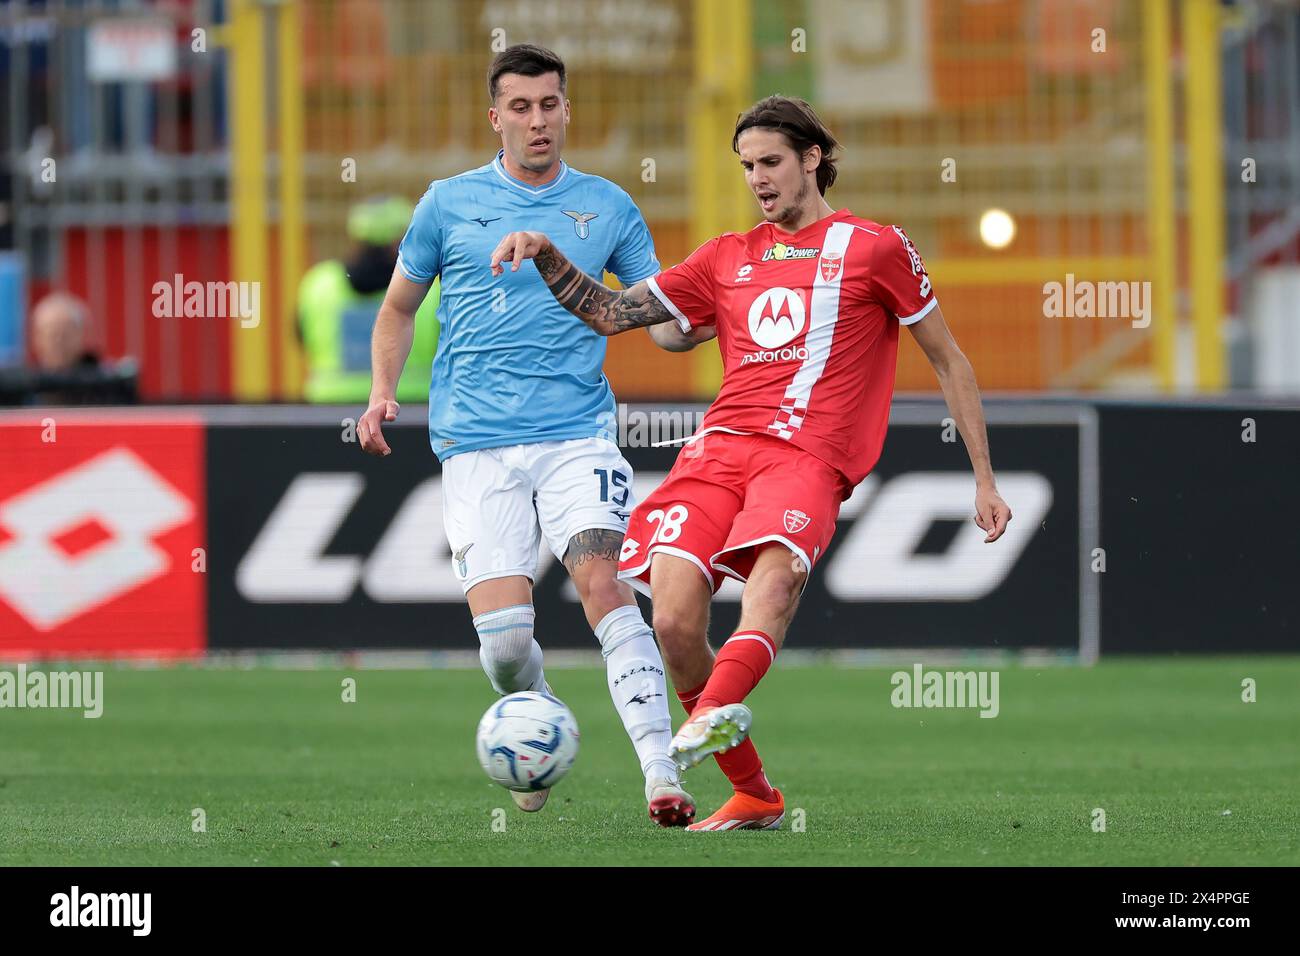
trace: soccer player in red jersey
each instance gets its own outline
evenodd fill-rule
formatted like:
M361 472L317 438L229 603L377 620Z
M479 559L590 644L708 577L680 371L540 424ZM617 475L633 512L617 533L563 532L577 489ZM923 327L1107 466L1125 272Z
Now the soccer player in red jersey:
M779 651L809 574L832 539L840 504L874 467L883 446L893 389L899 328L905 325L928 357L968 450L976 482L975 521L991 543L1003 535L1012 512L996 490L976 376L946 326L922 260L903 230L830 208L823 195L834 182L836 141L806 102L769 96L739 118L732 143L765 220L747 233L727 233L698 247L682 264L618 292L576 269L540 232L506 235L490 259L494 275L529 258L560 303L599 333L610 335L647 325L658 345L679 352L717 335L724 364L723 385L698 430L658 489L634 509L621 553L619 577L653 596L653 625L688 719L673 740L671 753L684 770L714 755L736 792L718 811L689 830L775 829L784 817L784 797L769 783L748 732L752 717L742 701L761 680ZM707 640L709 603L726 575L745 582L739 626L714 657Z

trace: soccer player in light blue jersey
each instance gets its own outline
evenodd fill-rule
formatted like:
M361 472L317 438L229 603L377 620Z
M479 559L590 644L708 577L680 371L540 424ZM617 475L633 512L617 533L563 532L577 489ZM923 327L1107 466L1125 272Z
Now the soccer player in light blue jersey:
M690 824L696 809L668 755L671 730L663 659L628 585L615 578L623 537L633 506L632 471L617 446L615 401L602 370L606 340L572 318L557 302L532 265L494 278L488 260L504 235L523 229L545 231L586 274L609 270L627 287L660 271L647 225L629 195L608 180L574 170L560 159L570 115L563 63L554 53L536 46L514 45L496 56L489 71L490 121L503 147L489 164L431 184L414 214L372 336L372 392L356 431L365 452L388 455L381 423L397 419L396 384L411 346L414 316L436 276L441 278L440 337L433 367L429 409L429 440L443 467L443 517L455 572L462 583L480 641L482 664L496 692L547 691L530 594L542 538L570 573L606 661L610 693L640 760L651 818L665 827ZM511 794L522 810L541 810L549 791Z

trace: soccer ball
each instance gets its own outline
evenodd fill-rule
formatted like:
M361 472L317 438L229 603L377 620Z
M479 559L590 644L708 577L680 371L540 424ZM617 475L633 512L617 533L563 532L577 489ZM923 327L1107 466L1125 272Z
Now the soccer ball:
M489 778L507 789L524 792L552 787L565 777L575 761L579 745L579 731L572 713L564 703L549 694L529 691L510 694L495 702L482 717L477 730L477 751L480 763Z

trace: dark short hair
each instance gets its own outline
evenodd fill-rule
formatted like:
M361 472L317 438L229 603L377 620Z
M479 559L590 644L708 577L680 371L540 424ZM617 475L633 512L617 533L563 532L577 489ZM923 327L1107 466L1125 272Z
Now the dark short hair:
M539 76L553 72L558 74L561 93L566 91L566 72L564 63L554 51L532 44L515 44L496 54L488 70L488 88L491 101L495 103L498 91L498 82L501 76L510 73L531 77Z
M769 129L783 134L790 146L801 156L814 144L821 149L822 157L816 172L817 187L823 196L834 183L837 175L836 164L838 157L832 155L840 144L806 101L798 98L773 95L760 100L738 118L732 142L733 151L738 152L739 135L751 128Z

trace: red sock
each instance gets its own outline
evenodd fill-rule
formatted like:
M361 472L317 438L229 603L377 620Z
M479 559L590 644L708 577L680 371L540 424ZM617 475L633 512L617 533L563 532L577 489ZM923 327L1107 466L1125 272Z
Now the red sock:
M742 702L760 681L774 660L775 650L774 644L768 635L758 630L737 631L725 644L715 659L712 673L696 706L714 706Z
M688 716L692 713L708 682L686 692L678 691L677 696Z
M742 744L724 754L715 754L717 763L736 791L748 794L764 801L771 801L774 797L773 790L764 773L761 761L751 740L746 739ZM679 692L678 697L688 714L702 704L708 687L712 687L718 675L718 665L730 658L744 654L738 648L749 645L761 654L764 660L761 670L751 675L752 681L741 696L725 702L739 701L756 684L771 663L771 658L756 641L742 640L725 644L714 665L714 671L708 682L685 692ZM759 636L762 632L740 632ZM733 658L730 666L738 666ZM722 701L715 701L709 706L714 706Z
M737 747L724 754L715 754L718 765L738 793L745 793L767 802L774 800L774 792L763 771L763 766L752 741L748 738Z

